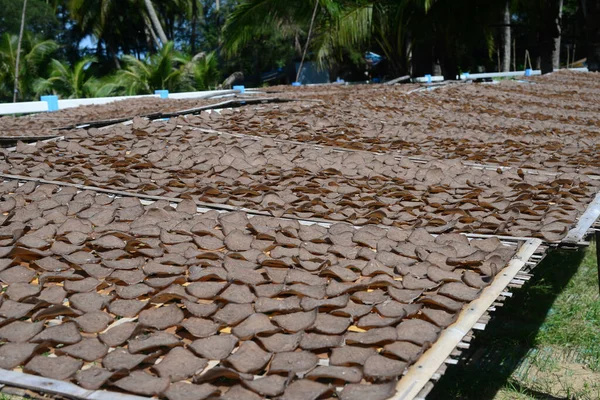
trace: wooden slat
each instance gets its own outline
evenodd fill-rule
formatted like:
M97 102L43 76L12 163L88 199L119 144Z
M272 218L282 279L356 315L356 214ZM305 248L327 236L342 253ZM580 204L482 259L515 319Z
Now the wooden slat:
M0 383L44 393L48 393L55 394L71 398L86 400L148 400L148 398L139 396L107 391L91 391L70 383L28 374L0 369Z
M48 103L45 101L37 101L35 102L24 102L12 103L0 104L0 115L21 114L29 113L46 112L48 111Z
M600 193L598 193L592 202L588 207L584 213L579 219L575 228L571 229L567 235L562 241L562 243L573 244L577 244L583 241L584 238L589 230L600 216Z

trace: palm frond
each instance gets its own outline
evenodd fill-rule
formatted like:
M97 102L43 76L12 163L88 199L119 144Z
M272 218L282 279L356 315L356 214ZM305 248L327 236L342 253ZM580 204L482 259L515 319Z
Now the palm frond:
M288 21L302 21L309 22L311 17L314 5L314 1L308 0L297 0L292 3L279 0L246 0L238 5L227 20L223 34L224 40L223 49L226 54L230 56L236 54L248 43L256 37L266 33L272 32ZM320 2L325 4L326 8L332 8L331 4L333 0L320 0Z

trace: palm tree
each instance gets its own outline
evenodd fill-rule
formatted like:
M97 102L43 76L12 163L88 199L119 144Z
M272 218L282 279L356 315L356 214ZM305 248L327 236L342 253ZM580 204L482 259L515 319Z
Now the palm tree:
M193 58L186 64L188 69L191 67L192 71L190 75L193 76L193 85L196 90L208 90L216 88L221 79L221 73L219 67L217 56L214 52L208 54L200 53Z
M122 52L126 54L135 53L139 56L149 51L153 51L167 41L167 37L156 12L154 5L150 0L69 0L68 4L70 13L78 28L82 37L92 35L99 41L96 54L99 58L105 50L108 57L112 59L115 66L119 67L118 53Z
M359 0L300 0L292 2L284 2L276 0L246 0L237 6L227 20L224 30L223 51L229 57L240 54L248 44L265 37L282 38L295 47L297 57L304 59L306 54L314 54L321 65L330 64L340 53L340 49L366 41L370 34L371 26L372 4Z
M553 69L559 69L561 33L562 28L561 20L562 16L563 0L544 0L541 11L541 19L542 25L540 31L540 43L541 69L543 74L553 72Z
M50 66L50 77L46 79L42 78L37 79L34 84L34 89L37 95L52 93L65 98L107 97L113 94L117 89L117 85L113 82L100 80L90 75L88 71L91 64L98 60L94 57L85 57L74 65L72 69L68 64L52 59Z
M168 41L167 37L162 27L160 20L159 20L151 0L144 0L145 5L149 16L156 31L163 45Z
M487 49L490 58L495 47L493 24L498 22L498 18L507 0L495 0L484 4L476 0L318 0L318 11L315 22L315 31L310 50L322 64L340 54L343 49L353 49L368 46L383 53L394 73L407 72L410 53L415 64L429 63L426 67L417 65L415 69L419 74L432 72L431 65L438 59L446 79L455 79L460 65L464 68L472 64L474 49ZM306 37L315 3L311 0L301 0L293 2L283 2L276 0L244 0L233 13L226 24L224 35L224 49L228 55L239 54L243 47L262 35L285 31L291 40L298 42L298 37Z
M194 90L189 81L185 79L186 65L187 59L175 50L173 42L167 42L160 51L144 60L140 60L135 57L128 55L123 56L122 60L124 65L124 69L117 71L116 80L117 85L121 87L126 95L145 94L150 94L157 90L165 89L174 92L179 91Z
M45 69L52 57L59 47L57 43L51 40L38 41L29 33L25 31L22 42L21 61L19 65L18 73L19 77L18 82L18 91L23 100L32 99L34 94L33 83L38 77L43 75ZM12 99L16 74L16 62L19 37L15 35L5 34L0 39L0 98L7 99Z
M501 41L502 49L502 65L501 69L504 73L510 71L511 59L511 48L512 44L511 33L511 0L504 0L505 2L504 7L502 13L502 28L501 33L502 37Z
M585 20L585 29L588 52L587 63L590 71L600 71L600 1L594 0L580 0L581 6Z
M219 83L221 76L216 55L214 52L208 54L200 53L193 57L184 55L174 49L174 42L167 42L159 52L143 60L127 55L123 56L124 69L118 71L113 81L124 95L151 94L156 90L168 90L172 92L180 92L215 88Z
M16 103L17 99L18 92L19 76L19 68L21 52L22 42L24 30L26 13L27 5L27 0L24 0L20 27L20 31L18 41L16 60L15 67L15 79L13 93L13 103Z

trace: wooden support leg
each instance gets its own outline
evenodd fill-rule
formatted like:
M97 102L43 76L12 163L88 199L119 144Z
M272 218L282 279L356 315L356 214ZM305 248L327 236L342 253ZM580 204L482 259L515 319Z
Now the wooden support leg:
M598 275L599 295L600 293L600 230L596 230L595 233L596 251L597 261Z

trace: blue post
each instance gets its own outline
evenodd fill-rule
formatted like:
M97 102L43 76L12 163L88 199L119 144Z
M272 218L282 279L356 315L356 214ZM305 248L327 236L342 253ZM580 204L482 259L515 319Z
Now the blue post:
M525 72L525 76L528 77L532 75L532 69L526 69Z
M48 105L48 111L52 112L54 111L58 111L59 109L58 100L58 96L52 95L48 95L50 96L41 96L40 100L42 101L46 101Z
M155 90L155 94L160 95L160 98L163 99L168 99L169 97L169 91L167 90Z
M292 86L301 86L301 83L299 82L294 82L293 81Z
M428 84L432 83L432 76L429 74L427 74L425 75L426 81Z
M241 94L244 94L245 92L245 86L243 85L235 85L234 87L233 85L233 90L239 90Z

